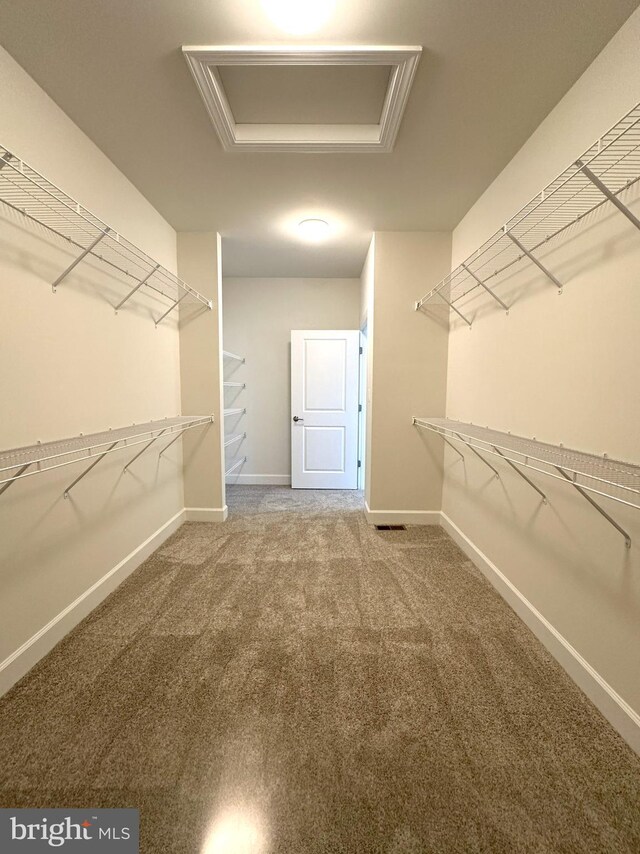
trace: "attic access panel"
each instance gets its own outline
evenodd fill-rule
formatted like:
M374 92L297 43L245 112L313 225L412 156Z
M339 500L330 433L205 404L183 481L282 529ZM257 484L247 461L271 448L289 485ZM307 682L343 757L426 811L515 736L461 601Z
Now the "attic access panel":
M225 150L315 152L388 152L392 150L399 128L422 49L417 46L299 47L293 49L277 47L207 47L185 46L183 52ZM291 117L292 112L281 106L273 111L274 121L237 122L230 102L235 99L238 116L252 117L239 95L238 78L249 78L257 66L268 70L275 66L293 68L297 67L322 66L345 70L345 84L353 74L348 71L355 66L374 66L374 77L382 74L386 80L386 90L382 98L381 112L377 121L345 121L344 104L325 105L325 111L339 117L339 121L314 123L277 121L279 117ZM369 104L369 115L363 116L362 109L353 109L354 119L373 118ZM341 99L349 91L353 97L354 86L345 85L336 97ZM265 78L270 77L270 83L277 85L277 75L270 75L265 69ZM243 67L244 72L228 73L229 66ZM255 103L251 107L254 117L267 118L263 111L257 116ZM288 75L280 75L281 85ZM225 78L230 92L225 91ZM371 90L367 96L372 101Z

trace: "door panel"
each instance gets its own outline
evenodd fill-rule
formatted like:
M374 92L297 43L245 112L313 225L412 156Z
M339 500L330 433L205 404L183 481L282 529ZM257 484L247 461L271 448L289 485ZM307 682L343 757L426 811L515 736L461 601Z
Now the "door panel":
M292 331L291 346L292 372L292 487L297 488L315 488L352 489L357 488L359 334L357 330L324 330L320 331Z
M304 411L333 412L344 412L346 405L346 340L315 340L305 340L303 380L304 386Z
M304 464L304 472L326 472L345 473L346 458L345 451L345 428L338 426L305 426L303 428Z

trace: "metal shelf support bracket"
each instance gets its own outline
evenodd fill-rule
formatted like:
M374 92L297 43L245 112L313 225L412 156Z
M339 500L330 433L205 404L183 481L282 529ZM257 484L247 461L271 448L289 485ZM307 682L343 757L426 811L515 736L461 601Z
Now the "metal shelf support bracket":
M488 467L492 470L496 478L500 480L500 475L497 469L482 456L473 446L466 442L464 438L457 433L455 433L458 439L467 447Z
M27 463L18 469L18 471L14 477L18 478L29 468L32 463ZM0 496L16 481L14 480L10 480L3 484L0 488Z
M160 264L156 264L154 268L127 294L115 308L116 314L119 310L129 299L132 296L145 284L146 284L156 271L160 268Z
M155 323L156 328L168 314L176 308L180 303L187 295L186 293L175 301L166 312L161 315L161 316Z
M466 324L471 328L472 322L459 311L454 304L447 299L441 292L439 295L443 300Z
M563 286L562 284L550 270L545 266L522 244L520 240L513 235L505 225L504 230L505 235L510 238L517 247L522 252L556 285L560 292L562 292Z
M159 454L159 458L167 451L169 447L177 441L183 434L187 429L179 431L175 437L161 450Z
M517 465L503 454L501 450L494 445L491 445L497 454L501 456L520 476L523 479L540 495L544 504L549 503L546 495L528 476L523 473Z
M64 498L68 500L70 490L92 470L119 442L119 440L110 445L108 449L97 457L95 461L78 476L64 491Z
M91 254L94 249L101 240L110 232L107 228L105 232L101 232L89 246L64 270L52 284L52 289L55 294L57 287L66 277L87 255Z
M576 164L582 172L610 202L640 230L640 221L618 197L612 193L609 189L582 161L578 160Z
M247 457L245 456L232 465L230 468L225 471L225 477L231 474L236 469L242 465L247 461Z
M509 312L509 306L488 286L463 262L461 266L476 282L478 284L497 302L498 302L507 313Z
M234 436L230 438L224 442L224 447L227 447L234 443L247 437L247 433L243 432Z
M441 434L444 442L451 448L464 460L464 454L450 441L445 436Z
M620 526L598 503L592 499L590 495L578 485L568 473L559 466L555 466L556 470L596 509L625 539L625 545L627 549L631 549L631 538L627 531Z
M139 458L143 453L165 433L167 428L165 428L156 436L152 439L125 465L123 469L123 473L127 471L133 462Z

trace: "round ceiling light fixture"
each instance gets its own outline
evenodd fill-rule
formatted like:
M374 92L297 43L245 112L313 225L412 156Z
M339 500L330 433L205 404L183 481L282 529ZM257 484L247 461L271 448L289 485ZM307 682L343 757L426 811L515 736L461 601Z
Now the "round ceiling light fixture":
M262 0L262 4L266 12L275 24L288 33L296 35L304 35L316 31L328 21L334 9L336 0Z
M328 236L329 230L329 225L327 221L317 218L308 218L299 222L298 229L304 240L315 243L320 242Z

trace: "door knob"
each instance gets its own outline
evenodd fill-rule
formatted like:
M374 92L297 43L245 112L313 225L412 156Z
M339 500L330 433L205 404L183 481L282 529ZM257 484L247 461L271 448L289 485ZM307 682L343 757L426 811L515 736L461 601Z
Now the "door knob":
M293 417L293 421L297 423L302 421L305 419L299 418L297 415Z

